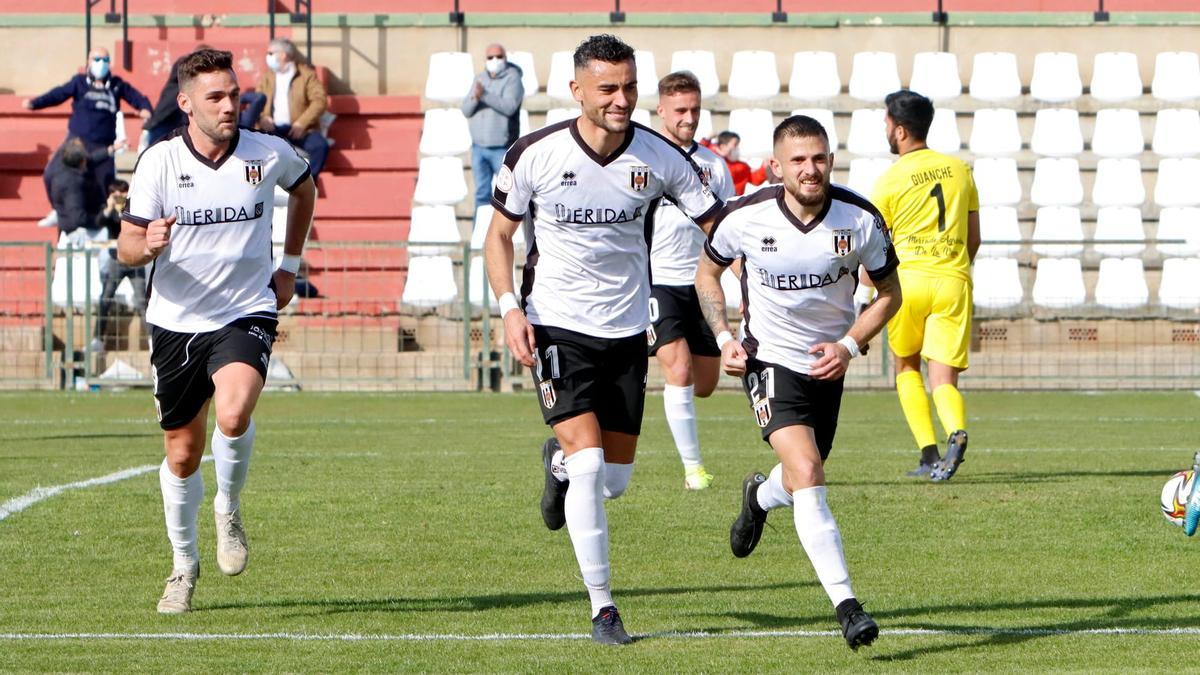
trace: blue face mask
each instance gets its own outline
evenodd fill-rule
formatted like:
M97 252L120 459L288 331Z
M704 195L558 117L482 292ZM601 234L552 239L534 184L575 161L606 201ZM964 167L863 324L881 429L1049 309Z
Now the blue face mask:
M96 79L104 79L110 74L110 68L108 60L97 60L93 59L90 63L89 68L89 73Z

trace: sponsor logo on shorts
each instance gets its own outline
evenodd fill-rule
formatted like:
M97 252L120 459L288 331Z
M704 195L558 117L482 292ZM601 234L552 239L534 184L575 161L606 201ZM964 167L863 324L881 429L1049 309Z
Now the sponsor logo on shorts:
M539 388L543 406L548 410L553 408L557 399L552 380L548 379L539 383Z

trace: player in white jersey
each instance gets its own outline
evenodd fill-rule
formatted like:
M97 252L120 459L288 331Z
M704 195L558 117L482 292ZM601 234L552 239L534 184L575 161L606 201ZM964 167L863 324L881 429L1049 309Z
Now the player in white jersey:
M651 273L650 327L647 331L649 353L658 359L666 381L663 396L666 419L685 469L684 487L690 491L709 488L713 479L701 462L694 398L711 396L719 379L719 349L701 311L694 287L695 269L706 234L673 203L665 199L654 214ZM683 71L669 74L659 82L659 101L657 112L663 123L663 135L686 152L707 177L710 189L723 201L734 196L732 179L725 160L694 140L701 109L700 82L691 72Z
M210 398L216 405L216 426L211 439L218 487L214 501L218 567L229 576L244 570L249 553L238 500L247 475L255 434L252 414L263 386L277 325L277 311L291 300L303 245L311 222L316 194L307 164L284 139L237 128L239 91L230 53L203 48L183 58L179 65L179 105L189 124L146 150L136 165L118 244L119 262L133 266L149 264L147 321L151 326L151 357L156 410L164 432L165 458L159 473L168 536L173 550L173 569L157 607L160 613L177 614L189 611L199 568L197 520L204 493L201 465ZM290 192L284 257L277 271L272 260L271 222L276 185Z
M506 344L519 362L532 369L544 420L555 433L543 446L544 489L541 506L544 523L554 531L566 524L592 607L593 639L604 644L630 643L610 592L607 520L603 499L620 497L630 481L642 416L648 359L644 334L649 322L649 254L651 217L661 199L670 198L692 219L706 227L721 203L705 185L701 172L682 150L650 129L630 122L638 93L633 49L610 34L587 38L574 52L575 78L570 87L583 112L579 118L552 125L519 139L509 150L497 177L493 203L496 210L485 245L488 274L504 318ZM526 224L527 256L519 306L512 290L513 236L524 219Z
M780 459L768 477L754 472L744 480L742 508L730 531L733 555L744 558L755 549L769 510L793 505L795 530L833 606L847 642L852 649L873 642L879 630L853 594L838 528L826 502L824 463L833 444L845 373L850 361L900 307L901 297L895 254L882 216L865 198L843 187L830 185L833 158L824 129L815 119L797 115L784 120L775 130L772 169L783 178L783 185L769 187L727 205L713 224L697 274L696 285L702 308L722 348L722 363L727 373L740 375L762 435ZM731 337L719 275L736 259L742 262L741 282L743 310L741 340ZM856 318L854 295L860 263L876 285L880 297Z

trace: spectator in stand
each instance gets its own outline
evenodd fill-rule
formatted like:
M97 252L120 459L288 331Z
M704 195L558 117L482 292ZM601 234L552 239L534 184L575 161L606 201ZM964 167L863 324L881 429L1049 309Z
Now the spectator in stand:
M151 115L144 124L145 140L145 147L152 145L175 129L187 125L187 119L178 106L177 99L179 89L178 84L178 69L180 62L187 54L173 62L168 78L161 91L157 102ZM195 50L212 49L207 44L199 44Z
M87 166L89 177L97 195L103 195L108 186L115 178L115 165L109 152L116 140L116 116L122 99L137 109L140 117L145 120L151 116L151 103L141 92L110 71L111 57L106 49L98 47L91 50L85 73L77 74L64 84L37 97L23 101L23 106L31 111L59 105L69 99L73 101L72 112L68 125L68 137L82 140L88 155L101 158L100 150L109 156Z
M726 130L722 132L706 144L711 149L725 159L733 179L736 195L744 194L747 184L762 185L767 179L766 168L767 162L763 163L758 169L752 170L747 163L740 161L739 154L740 137L736 132Z
M126 277L130 278L136 310L143 323L145 318L146 274L145 267L134 267L121 264L116 258L115 247L105 253L101 267L102 288L94 337L90 346L92 351L99 353L105 351L105 340L114 336L113 323L113 303L117 288ZM121 226L121 214L126 206L129 188L128 181L116 180L109 186L107 202L95 221L111 242L117 241Z
M272 134L288 140L307 154L311 176L315 181L324 165L329 151L329 143L321 133L320 119L327 107L327 93L323 84L318 80L315 69L307 63L293 42L285 39L273 39L268 46L266 59L268 67L258 85L258 91L242 94L242 102L247 105L241 112L240 126Z
M56 214L61 240L65 237L65 243L77 248L83 247L87 242L95 239L97 234L96 217L100 207L88 170L89 156L85 143L77 138L72 138L57 152L46 172L46 177L51 204Z
M521 67L507 62L505 48L499 44L491 44L486 49L485 71L477 75L468 94L462 104L462 112L467 117L472 140L471 166L476 187L475 196L475 208L491 202L493 177L499 170L507 149L519 136L520 109L524 96Z

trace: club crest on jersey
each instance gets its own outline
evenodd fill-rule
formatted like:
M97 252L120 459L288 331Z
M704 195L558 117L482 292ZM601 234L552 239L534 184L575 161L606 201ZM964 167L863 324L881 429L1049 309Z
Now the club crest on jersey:
M245 170L245 181L251 185L259 185L263 180L263 160L244 160Z
M710 182L712 177L712 171L711 167L707 166L699 167L699 176L703 185L707 186Z
M759 400L755 401L753 405L755 415L757 423L760 428L765 428L769 423L772 417L772 412L770 404L770 398L764 397Z
M852 230L848 229L833 229L834 243L834 251L840 256L846 256L852 251L853 247Z
M539 383L539 388L541 396L543 407L549 410L553 408L557 399L555 390L551 379L547 379Z
M642 191L646 189L649 184L650 170L648 166L633 166L630 170L630 185L634 191Z

